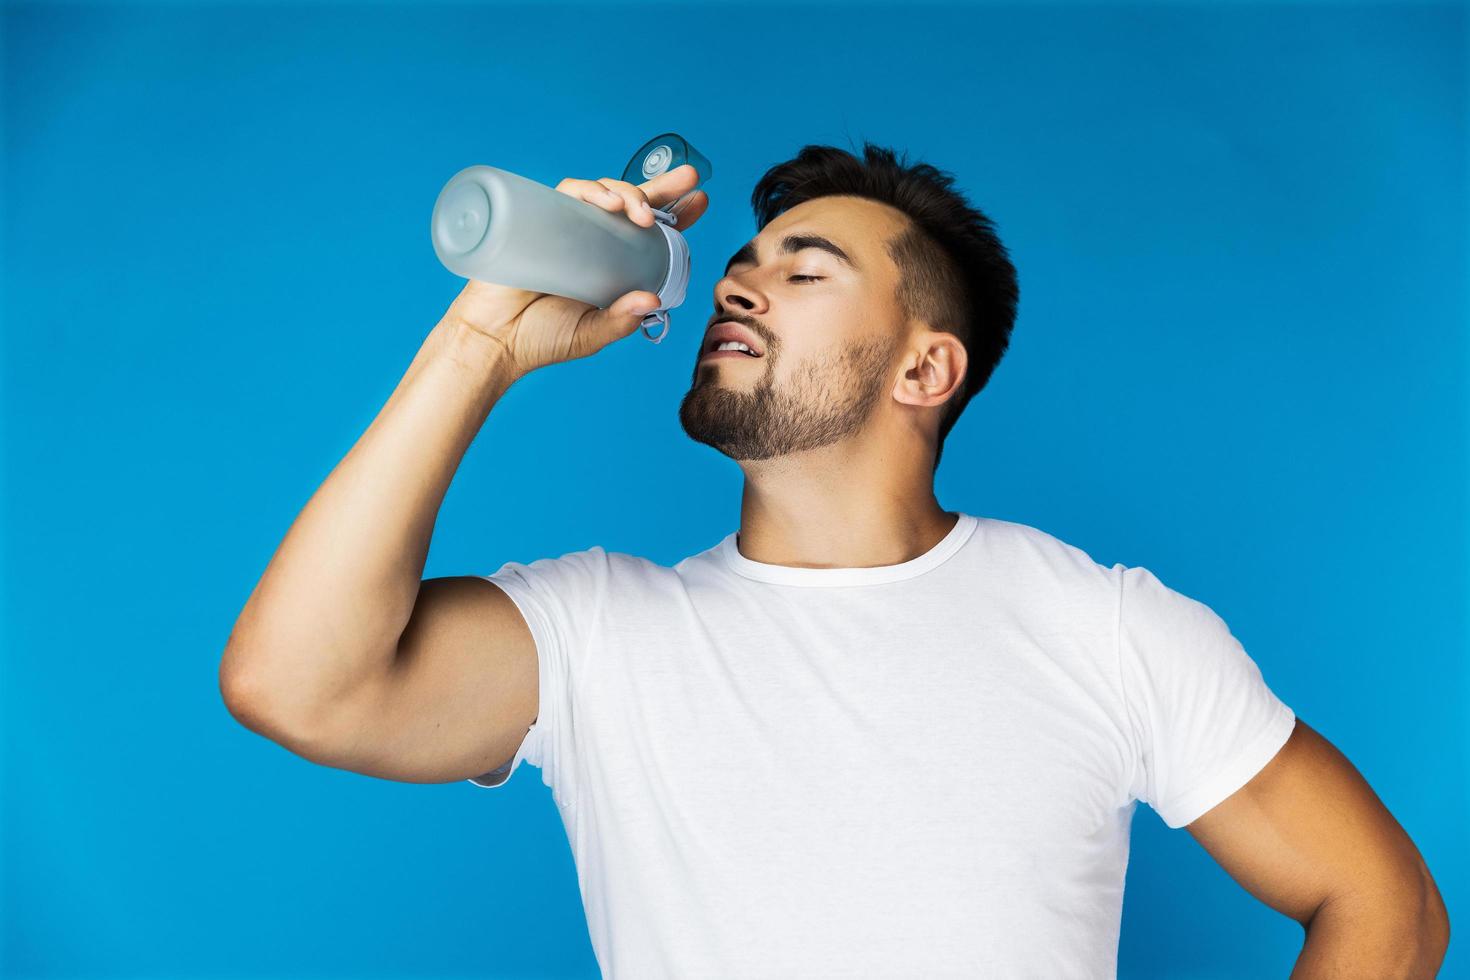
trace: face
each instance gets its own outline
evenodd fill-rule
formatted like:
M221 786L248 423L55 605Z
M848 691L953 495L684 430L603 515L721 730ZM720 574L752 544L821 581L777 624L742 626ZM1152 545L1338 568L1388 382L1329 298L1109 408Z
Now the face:
M857 434L874 414L892 383L890 373L904 338L902 318L895 295L899 272L883 245L907 227L904 214L879 202L851 196L827 196L797 205L771 221L749 245L736 254L715 289L715 310L710 323L726 318L740 325L762 357L733 354L708 357L709 337L700 346L691 387L680 405L680 421L687 435L738 461L769 459L830 445ZM800 237L824 238L846 254L848 262Z

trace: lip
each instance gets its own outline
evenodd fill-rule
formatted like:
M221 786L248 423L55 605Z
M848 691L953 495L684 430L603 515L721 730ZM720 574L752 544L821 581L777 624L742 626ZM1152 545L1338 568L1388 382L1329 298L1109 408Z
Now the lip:
M764 355L764 351L752 332L743 325L733 320L718 320L710 326L703 339L702 349L707 355L712 347L727 341L737 341L746 345L755 352L754 356L758 358Z

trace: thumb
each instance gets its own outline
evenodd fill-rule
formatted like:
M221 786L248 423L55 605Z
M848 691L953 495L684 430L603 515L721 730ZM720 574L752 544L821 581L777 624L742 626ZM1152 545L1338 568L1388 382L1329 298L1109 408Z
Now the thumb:
M606 308L584 307L585 312L574 337L571 357L579 357L599 351L608 345L637 331L644 316L660 306L658 294L644 290L638 290L620 296Z
M637 330L644 316L659 307L660 301L658 294L647 290L639 290L625 294L613 302L605 311L608 329L612 335L609 339L616 339L627 336Z

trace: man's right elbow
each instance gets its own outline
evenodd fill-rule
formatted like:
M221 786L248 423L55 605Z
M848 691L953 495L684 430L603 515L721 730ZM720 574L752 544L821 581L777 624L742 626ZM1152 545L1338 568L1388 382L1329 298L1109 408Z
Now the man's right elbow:
M224 705L232 717L245 728L295 751L307 742L304 722L284 711L279 693L259 679L259 675L246 666L243 655L236 651L227 650L219 670L219 689Z
M268 703L267 694L256 681L252 675L239 664L238 659L227 652L219 670L219 689L224 705L232 717L243 726L254 732L271 737L278 726L273 723L266 707Z

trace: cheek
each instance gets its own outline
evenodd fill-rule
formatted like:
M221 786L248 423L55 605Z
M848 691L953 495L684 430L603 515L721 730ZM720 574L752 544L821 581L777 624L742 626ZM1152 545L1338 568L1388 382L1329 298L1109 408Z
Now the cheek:
M797 341L788 340L764 368L769 383L778 388L789 387L809 387L826 382L833 372L840 369L843 346L839 337L834 335L818 337L803 336Z
M866 308L859 302L850 297L844 297L841 301L828 304L821 314L810 321L810 327L801 338L805 356L820 357L835 364L849 348L871 334L881 312Z
M821 296L809 295L800 308L790 307L792 315L782 333L782 342L768 366L772 378L781 381L824 376L838 367L844 354L858 338L866 335L871 323L880 312L866 308L867 298L850 292L838 293L834 291Z

